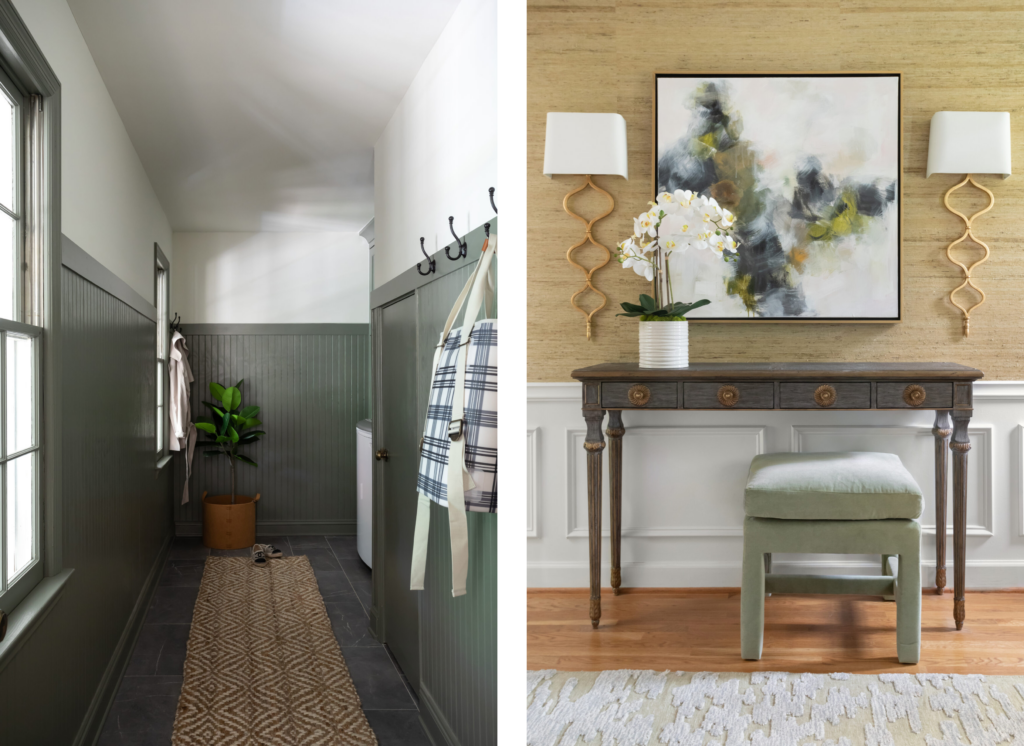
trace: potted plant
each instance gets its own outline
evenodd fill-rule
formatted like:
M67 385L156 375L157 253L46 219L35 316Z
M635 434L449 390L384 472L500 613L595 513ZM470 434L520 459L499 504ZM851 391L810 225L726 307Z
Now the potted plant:
M208 384L214 402L202 401L212 412L212 417L202 417L195 423L196 428L205 432L207 440L197 443L196 447L205 448L204 457L226 456L229 460L231 481L230 494L210 496L203 494L203 538L205 546L218 549L238 549L252 546L255 542L255 504L260 496L251 497L236 494L236 460L257 468L255 460L238 452L239 447L258 442L264 431L251 429L263 423L255 417L261 409L257 406L241 407L241 388L244 378L234 386L226 388L215 382Z
M728 231L736 221L733 214L720 206L713 198L698 195L688 190L660 193L655 202L650 202L651 209L634 219L634 235L617 246L617 259L626 269L630 268L653 284L653 295L641 294L639 304L622 302L623 316L640 318L640 368L676 368L688 366L688 326L685 314L692 310L710 304L708 299L687 303L674 302L670 269L670 258L672 254L690 249L715 251L726 261L734 261L738 258L736 241Z

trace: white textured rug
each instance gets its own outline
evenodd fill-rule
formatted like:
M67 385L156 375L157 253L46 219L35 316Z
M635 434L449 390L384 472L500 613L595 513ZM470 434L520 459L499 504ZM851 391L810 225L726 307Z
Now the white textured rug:
M1024 746L1024 677L935 674L882 674L878 675L759 673L697 673L624 670L597 672L562 672L548 670L527 672L528 746L709 746L893 746L912 743L930 746Z

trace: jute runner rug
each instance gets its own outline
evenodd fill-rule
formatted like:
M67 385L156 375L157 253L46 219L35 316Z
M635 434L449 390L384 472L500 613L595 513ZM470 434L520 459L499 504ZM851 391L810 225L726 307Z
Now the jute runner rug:
M885 674L695 673L624 670L597 672L560 672L548 670L527 672L528 746L704 746L712 743L721 746L893 746L907 744L930 746L1021 746L1024 742L1024 677L935 674Z
M367 721L333 632L311 567L306 556L270 560L267 566L257 567L247 558L208 557L190 630L182 691L179 699L172 740L174 746L368 746L378 743Z

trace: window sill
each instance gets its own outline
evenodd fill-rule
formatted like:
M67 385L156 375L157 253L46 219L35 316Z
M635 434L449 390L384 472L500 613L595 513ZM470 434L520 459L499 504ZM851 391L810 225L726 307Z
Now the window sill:
M172 461L172 455L168 455L159 459L156 464L156 471L160 471L168 464Z
M39 626L62 595L67 582L74 570L68 569L56 575L44 578L14 610L9 613L7 635L0 645L0 671L2 671Z

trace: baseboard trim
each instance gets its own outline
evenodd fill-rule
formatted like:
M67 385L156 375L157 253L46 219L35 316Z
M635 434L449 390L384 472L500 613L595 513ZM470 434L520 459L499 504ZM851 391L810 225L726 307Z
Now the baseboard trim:
M101 679L75 739L74 746L93 746L97 741L127 667L153 595L157 587L163 566L169 553L173 536L171 534L164 542L148 574L128 621Z
M424 729L434 746L461 746L459 740L427 687L421 681L419 694L420 704L420 721Z
M306 535L356 535L356 522L352 520L312 521L296 521L281 520L277 521L257 521L257 536ZM179 522L175 524L176 535L183 537L202 536L202 522Z

